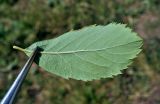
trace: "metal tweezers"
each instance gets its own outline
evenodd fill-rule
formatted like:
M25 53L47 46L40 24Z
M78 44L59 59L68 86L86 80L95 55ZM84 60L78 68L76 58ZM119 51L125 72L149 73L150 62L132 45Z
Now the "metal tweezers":
M27 75L32 64L33 63L36 56L38 52L38 47L36 47L31 56L26 63L22 69L13 83L3 98L0 103L1 104L13 104L13 102L22 84L24 80Z

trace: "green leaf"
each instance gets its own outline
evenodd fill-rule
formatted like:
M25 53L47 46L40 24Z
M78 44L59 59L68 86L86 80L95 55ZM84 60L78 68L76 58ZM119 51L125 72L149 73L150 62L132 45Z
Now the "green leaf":
M20 49L23 51L29 56L33 49L38 46L43 49L43 50L39 59L36 63L47 71L65 78L73 78L79 80L84 80L84 81L103 78L111 77L115 75L120 74L122 69L126 69L128 65L130 65L132 61L131 59L135 58L137 54L141 51L140 47L142 46L142 39L135 33L129 28L128 28L123 24L118 24L112 23L106 26L92 26L86 27L80 30L68 32L59 37L54 39L37 42L33 44L29 47L25 49Z

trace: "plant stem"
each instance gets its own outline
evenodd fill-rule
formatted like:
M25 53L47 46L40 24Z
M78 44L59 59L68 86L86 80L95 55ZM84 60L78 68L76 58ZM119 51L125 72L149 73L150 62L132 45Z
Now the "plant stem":
M16 46L13 46L13 48L24 52L28 52L31 53L31 51L29 51L20 47Z

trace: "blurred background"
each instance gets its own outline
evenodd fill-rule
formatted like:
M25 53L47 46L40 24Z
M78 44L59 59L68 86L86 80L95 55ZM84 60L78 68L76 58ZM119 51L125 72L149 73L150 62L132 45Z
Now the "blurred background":
M22 87L15 104L160 104L160 29L160 0L0 0L0 100L2 98L13 81L28 58L23 52L12 49L13 44L25 48L37 41L54 38L68 31L79 29L85 26L96 24L104 25L112 22L125 23L140 35L144 40L143 50L134 61L134 63L126 70L124 70L122 75L119 75L111 79L105 79L88 82L73 80L67 80L47 72L40 68L34 64L33 65Z

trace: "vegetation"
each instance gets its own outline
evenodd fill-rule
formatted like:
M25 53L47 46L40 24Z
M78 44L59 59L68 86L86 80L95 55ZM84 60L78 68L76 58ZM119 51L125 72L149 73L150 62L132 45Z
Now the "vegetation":
M97 25L88 26L80 30L72 31L68 32L57 38L53 39L45 40L38 42L32 44L32 45L25 49L21 48L17 46L13 46L13 48L17 49L26 53L26 55L30 56L33 51L36 47L39 47L41 51L39 56L40 57L35 60L36 64L40 66L45 70L52 73L65 78L67 79L71 78L79 80L88 81L109 77L110 78L119 74L121 74L122 70L127 68L132 62L132 58L133 59L140 53L143 42L141 38L129 28L122 24L111 23L105 26Z
M160 70L160 24L160 0L115 0L111 1L105 0L62 0L64 1L56 0L0 0L0 98L2 98L4 94L20 70L27 58L23 53L13 50L11 46L16 45L25 47L37 41L56 37L60 34L86 26L94 24L106 24L110 22L116 22L125 23L139 33L144 40L143 52L140 55L130 67L128 70L124 70L123 74L118 76L113 79L105 79L98 81L84 82L73 80L67 80L54 76L40 68L39 68L34 64L23 85L20 93L15 104L21 104L25 102L25 104L99 104L142 104L140 103L149 104L159 104L160 102L159 98L160 94L160 76L159 78Z

